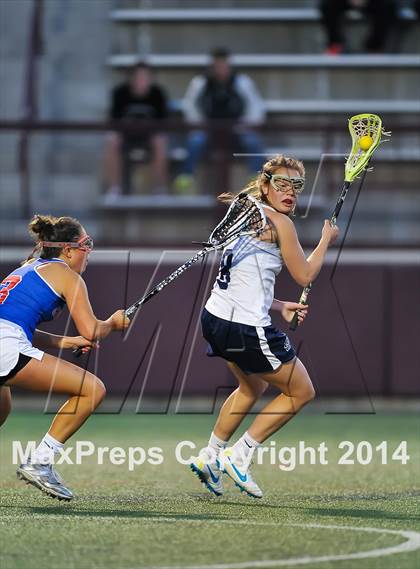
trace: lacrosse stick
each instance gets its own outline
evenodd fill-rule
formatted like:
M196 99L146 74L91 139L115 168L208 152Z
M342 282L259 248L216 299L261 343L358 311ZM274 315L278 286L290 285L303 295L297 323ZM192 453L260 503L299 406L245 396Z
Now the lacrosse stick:
M363 170L367 169L368 164L374 152L381 142L387 141L380 138L383 136L390 136L391 133L383 131L381 118L377 115L365 113L354 116L349 119L348 125L352 140L352 147L351 152L346 161L345 168L345 174L343 187L337 201L332 215L330 219L330 224L334 226L342 207L348 191L353 181L360 175ZM306 304L309 293L312 287L312 283L309 283L303 290L298 303ZM298 313L296 311L290 324L289 330L296 330L298 323Z
M205 246L191 258L160 282L146 294L125 310L125 315L129 317L136 313L138 309L156 295L198 261L203 258L212 251L215 251L223 248L236 239L243 236L252 236L256 237L262 233L266 224L266 217L263 209L260 203L253 197L242 191L231 204L225 216L212 232L207 242L201 244ZM78 357L82 354L82 348L77 348L73 353Z

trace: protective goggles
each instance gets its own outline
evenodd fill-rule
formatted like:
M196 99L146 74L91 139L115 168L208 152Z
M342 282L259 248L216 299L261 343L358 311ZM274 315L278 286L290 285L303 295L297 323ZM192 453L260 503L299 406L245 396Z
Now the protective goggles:
M286 175L276 174L272 174L264 172L265 177L269 180L271 185L275 191L287 192L288 190L292 188L295 194L299 194L303 191L305 183L305 179L302 177L293 176L295 177L290 177Z
M92 251L94 244L93 239L89 235L85 235L76 242L54 242L44 241L40 242L40 246L44 247L59 248L69 247L74 248L80 249L83 251L88 252Z

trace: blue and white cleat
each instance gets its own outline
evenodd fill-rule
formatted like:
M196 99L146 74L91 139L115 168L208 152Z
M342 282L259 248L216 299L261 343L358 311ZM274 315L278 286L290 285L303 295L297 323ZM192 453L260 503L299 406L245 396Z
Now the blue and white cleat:
M74 497L71 491L64 485L62 480L51 464L40 464L28 462L26 464L22 464L17 470L17 477L25 482L34 486L44 492L51 497L59 500L70 501Z
M232 448L227 448L221 452L217 460L218 465L221 471L225 473L234 481L236 486L240 489L241 492L245 491L250 496L256 498L263 498L263 492L255 482L252 477L250 472L249 465L245 465L236 459Z
M190 468L198 477L202 483L206 486L209 491L217 496L221 496L224 491L222 479L222 473L218 466L217 462L209 462L209 458L206 454L202 453L189 464Z

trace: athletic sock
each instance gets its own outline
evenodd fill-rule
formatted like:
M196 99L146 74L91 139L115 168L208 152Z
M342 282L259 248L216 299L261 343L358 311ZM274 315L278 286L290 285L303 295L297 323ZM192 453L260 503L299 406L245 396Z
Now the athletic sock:
M43 438L37 448L36 448L32 457L32 462L40 464L48 464L53 462L54 456L58 454L64 446L64 444L60 442L47 433Z
M208 455L213 463L219 455L221 451L227 446L227 441L224 441L218 437L212 432L207 446L205 450L206 454Z
M255 449L259 447L260 443L251 437L247 431L233 446L232 449L234 453L235 460L236 460L244 465L248 466L251 460L254 453Z

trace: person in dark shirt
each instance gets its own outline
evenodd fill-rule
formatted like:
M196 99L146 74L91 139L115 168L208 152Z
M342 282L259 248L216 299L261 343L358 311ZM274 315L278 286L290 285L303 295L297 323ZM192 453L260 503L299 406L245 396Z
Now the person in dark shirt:
M116 86L112 91L109 115L109 120L128 121L163 120L168 117L167 98L163 89L154 82L151 68L145 63L138 63L133 69L129 81ZM111 200L122 193L121 187L122 153L133 147L146 148L151 150L153 178L156 183L156 187L152 189L157 193L163 193L167 186L167 136L162 132L149 133L141 131L141 125L139 132L122 134L114 132L108 136L106 145L105 168L106 179L108 186L107 198Z

